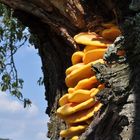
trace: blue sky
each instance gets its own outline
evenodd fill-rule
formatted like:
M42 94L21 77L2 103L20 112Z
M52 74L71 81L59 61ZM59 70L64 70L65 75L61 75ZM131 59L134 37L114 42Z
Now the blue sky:
M33 46L27 47L29 46L25 45L24 46L20 48L15 57L16 65L18 70L19 76L19 77L24 79L24 86L23 91L24 97L29 98L32 100L32 106L28 108L24 109L22 103L13 97L7 94L0 92L0 138L9 138L12 140L48 140L48 138L46 138L47 128L47 122L49 119L47 115L45 114L45 110L47 106L47 102L45 100L44 91L44 87L37 84L37 80L42 76L41 63L40 58L37 53L37 49L36 51Z

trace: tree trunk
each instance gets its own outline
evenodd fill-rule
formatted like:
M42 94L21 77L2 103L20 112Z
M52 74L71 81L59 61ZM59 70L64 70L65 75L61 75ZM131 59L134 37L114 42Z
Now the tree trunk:
M73 37L76 33L87 31L94 31L100 28L101 23L104 21L116 20L121 28L124 38L120 38L112 45L112 49L107 51L104 58L108 63L113 63L111 67L107 65L96 65L92 67L96 72L97 77L102 83L102 79L108 86L96 97L105 105L94 117L93 121L85 132L81 135L80 140L121 140L119 139L127 140L140 140L140 130L139 111L140 101L139 103L140 96L138 93L140 89L139 83L140 79L140 68L139 64L140 54L140 14L139 12L140 8L140 2L137 0L128 1L114 0L116 1L108 0L90 0L86 1L74 0L32 0L0 0L3 3L14 9L14 16L18 18L22 23L30 28L33 34L37 35L39 41L38 46L39 53L42 60L42 68L44 75L44 82L46 90L45 94L48 105L46 112L50 117L50 122L48 125L49 129L48 136L53 140L61 139L59 135L60 130L65 128L65 124L55 114L58 107L58 99L68 91L64 81L66 68L71 65L71 56L74 51L79 50L79 46L74 43ZM117 49L121 48L125 49L126 53L126 57L122 58L116 58Z

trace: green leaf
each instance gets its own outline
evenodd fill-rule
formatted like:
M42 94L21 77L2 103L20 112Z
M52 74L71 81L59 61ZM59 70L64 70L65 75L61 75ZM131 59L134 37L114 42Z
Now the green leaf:
M11 78L9 74L4 74L2 77L3 82L7 84L9 84L11 79Z
M12 82L12 87L15 88L19 87L18 86L18 82L14 82L13 84Z
M44 81L43 77L40 77L38 81L36 82L40 85L39 86L43 85Z
M1 87L1 91L5 91L4 92L8 89L8 85L4 84L2 84Z
M20 92L23 87L23 85L24 81L18 77L18 75L16 67L14 60L14 55L20 47L24 45L28 40L28 43L30 38L31 42L33 45L37 43L38 41L36 36L30 35L31 34L27 31L27 27L23 25L22 24L22 23L15 18L13 16L13 10L6 6L0 3L0 23L1 21L0 28L0 74L1 80L0 82L1 90L4 91L8 92L15 96L21 101L26 102L25 103L26 105L31 103L29 99L25 99L25 101L24 100L22 93Z
M28 107L26 106L31 106L32 102L28 99L24 99L24 108Z
M19 90L15 89L16 90L11 91L11 95L15 96L19 99L22 99L23 98L22 94Z

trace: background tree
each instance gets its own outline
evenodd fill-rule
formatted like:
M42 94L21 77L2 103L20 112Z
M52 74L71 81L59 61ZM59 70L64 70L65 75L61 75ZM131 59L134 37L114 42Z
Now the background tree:
M104 103L104 108L94 116L94 121L86 131L80 138L82 140L86 139L88 140L92 139L99 140L115 140L124 139L122 140L132 139L136 140L140 138L139 105L140 105L139 98L139 94L140 89L139 82L139 45L140 41L139 37L140 29L140 16L139 12L140 8L140 2L136 0L121 1L121 0L80 0L41 0L0 0L0 2L13 9L12 15L22 22L25 26L29 27L32 33L37 36L36 47L38 48L40 56L42 60L44 77L44 82L46 90L46 99L48 102L48 107L46 111L49 114L51 121L49 128L48 136L53 140L59 139L59 133L62 128L65 128L65 124L57 117L55 113L58 106L58 99L65 93L67 89L64 82L65 74L65 69L71 65L70 59L73 52L80 49L78 45L75 44L73 37L76 33L87 31L94 31L101 28L101 23L113 20L117 21L122 31L124 38L120 38L118 42L114 43L114 47L106 53L105 58L108 62L115 62L111 68L107 66L95 66L98 72L97 76L112 85L102 91L97 98ZM126 52L126 58L117 58L115 49L122 47Z

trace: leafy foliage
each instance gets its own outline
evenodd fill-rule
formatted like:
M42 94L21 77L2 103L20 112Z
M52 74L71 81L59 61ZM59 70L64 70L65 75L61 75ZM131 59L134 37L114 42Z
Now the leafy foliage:
M37 82L39 86L43 85L44 81L44 78L42 77L40 77Z
M2 4L0 4L0 46L0 79L1 77L0 86L2 91L5 91L10 93L10 94L15 96L20 100L24 102L24 107L32 103L31 102L29 99L23 98L23 96L21 92L21 89L23 88L23 84L24 82L20 77L19 79L18 75L14 60L14 55L20 47L24 45L27 40L29 40L30 36L31 35L27 32L27 28L24 26L16 19L12 16L13 12L12 9L8 9L7 7Z

